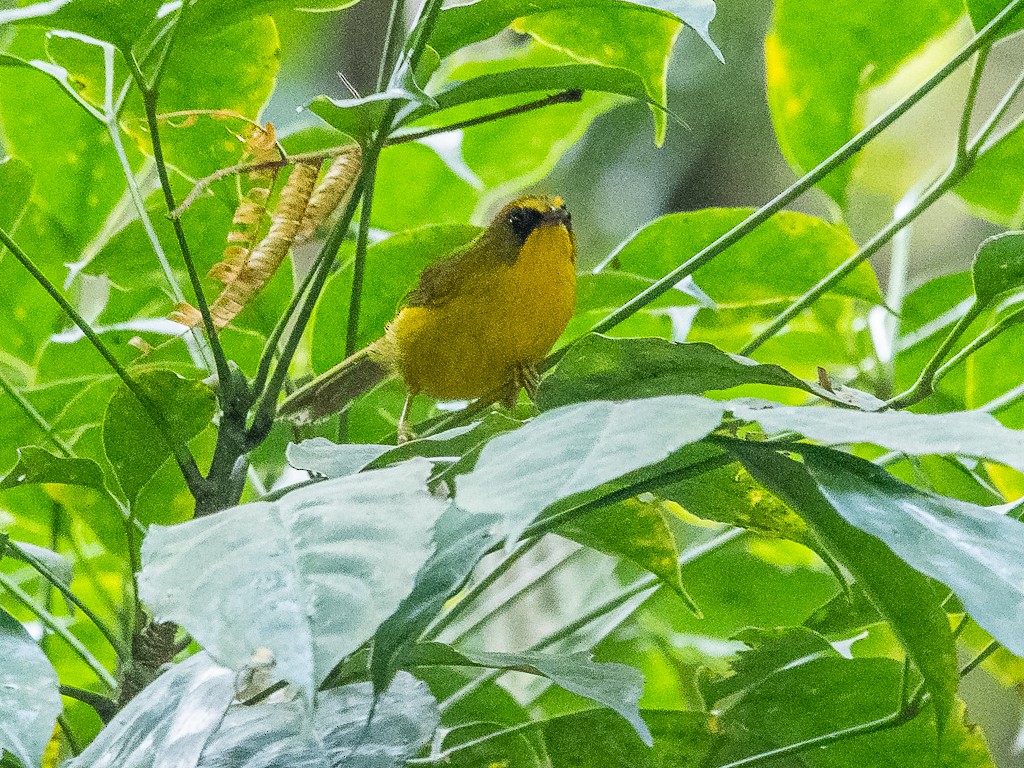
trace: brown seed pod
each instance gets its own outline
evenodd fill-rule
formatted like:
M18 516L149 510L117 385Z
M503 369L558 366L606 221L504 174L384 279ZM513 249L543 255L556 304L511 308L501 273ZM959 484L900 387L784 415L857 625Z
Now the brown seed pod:
M354 143L347 151L337 156L314 191L295 237L295 244L301 244L310 240L319 226L338 208L347 203L361 170L361 148Z

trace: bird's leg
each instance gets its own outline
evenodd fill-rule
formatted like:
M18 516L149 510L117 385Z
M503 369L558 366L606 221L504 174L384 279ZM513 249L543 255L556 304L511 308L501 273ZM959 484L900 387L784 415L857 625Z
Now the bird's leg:
M506 391L501 402L505 407L512 409L517 402L519 390L524 388L531 401L534 401L539 383L539 375L534 363L521 363L515 369L512 378L508 383Z
M397 443L402 444L416 438L411 427L408 422L411 406L416 393L415 391L410 391L407 395L401 413L397 427Z

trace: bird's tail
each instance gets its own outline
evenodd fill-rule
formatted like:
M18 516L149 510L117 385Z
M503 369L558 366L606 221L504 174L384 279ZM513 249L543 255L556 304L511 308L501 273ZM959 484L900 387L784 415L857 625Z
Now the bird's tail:
M391 373L390 367L377 349L378 342L352 355L297 390L285 399L278 409L277 416L301 425L318 421L342 410L354 399L388 378Z

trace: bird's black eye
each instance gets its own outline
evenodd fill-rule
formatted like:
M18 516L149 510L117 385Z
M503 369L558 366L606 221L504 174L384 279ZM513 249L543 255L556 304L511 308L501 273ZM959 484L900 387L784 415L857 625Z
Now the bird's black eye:
M514 234L521 242L525 243L531 232L541 223L543 216L541 212L532 208L514 208L509 212L507 220L509 226Z

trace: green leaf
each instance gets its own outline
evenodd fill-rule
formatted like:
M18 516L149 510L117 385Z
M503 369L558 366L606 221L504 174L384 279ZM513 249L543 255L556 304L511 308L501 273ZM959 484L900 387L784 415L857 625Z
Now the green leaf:
M936 707L939 731L944 730L952 711L959 679L955 644L946 614L929 579L916 570L917 558L906 558L906 547L898 546L895 554L887 545L895 536L885 534L881 541L877 538L887 526L899 526L894 516L875 508L876 524L868 526L861 520L855 521L847 506L853 499L842 499L828 491L822 475L827 460L829 467L840 467L848 458L832 450L809 447L803 455L808 468L819 467L812 479L799 463L782 457L765 447L733 441L730 449L760 482L777 494L801 514L827 548L853 575L891 625L924 679ZM844 484L844 477L833 477L828 483ZM873 467L870 463L849 457L853 461Z
M433 735L440 719L437 703L425 685L406 673L400 673L387 691L376 698L369 683L355 684L320 692L312 713L302 701L233 707L206 746L197 768L265 768L270 765L286 765L304 768L333 768L340 765L379 768L402 768Z
M439 518L434 528L434 552L418 574L414 588L397 609L380 627L375 635L371 663L371 676L377 690L385 689L400 666L405 652L440 613L446 602L466 580L482 557L495 542L495 537L488 531L495 519L486 515L471 515L452 504Z
M751 689L721 716L721 726L727 741L716 757L720 764L880 719L898 710L902 669L899 663L890 659L855 659L821 658L778 672ZM930 709L907 724L851 739L846 739L801 753L797 764L811 768L890 768L895 756L901 768L931 768L936 765L937 738Z
M851 443L868 443L912 455L934 455L949 454L991 459L1002 463L1024 472L1024 433L1005 427L990 414L977 411L940 414L922 414L890 411L871 413L831 408L805 407L777 407L759 408L734 400L727 406L737 418L759 422L767 433L796 431L811 439L831 445Z
M58 483L91 487L102 491L106 490L102 471L98 464L90 459L72 458L55 455L39 447L29 446L18 449L18 462L14 468L0 480L0 489L12 488L27 485L49 483Z
M180 33L166 64L160 84L159 114L176 116L160 121L160 140L167 161L192 178L201 178L239 162L244 147L238 136L250 125L233 117L237 115L256 121L273 90L280 65L280 42L274 21L268 15L248 18L225 28L213 27L203 28L189 24ZM127 104L122 118L144 152L152 155L151 140L141 100L137 98ZM191 110L215 110L218 115L188 115ZM210 66L210 51L216 51L217 66ZM183 185L181 197L191 189Z
M975 293L980 305L987 305L1003 294L1024 287L1024 232L1006 232L989 238L982 243L972 265L972 275Z
M335 99L325 96L319 96L305 107L317 115L334 128L361 143L366 141L380 125L390 105L394 103L402 104L417 101L414 94L400 88L391 88L386 91L359 98Z
M415 460L389 468L330 480L290 492L277 501L240 505L212 516L170 527L151 526L143 546L143 568L139 578L139 592L156 615L181 623L217 660L237 670L248 664L262 648L272 652L278 674L300 686L309 698L333 666L364 643L412 590L416 573L432 552L429 532L446 504L429 493L425 484L431 468L425 460ZM205 562L202 592L196 588L195 562ZM223 601L211 602L206 594L222 594Z
M186 28L195 27L204 30L215 28L226 28L241 21L251 19L256 16L292 9L316 13L338 11L354 6L360 0L250 0L242 4L229 0L203 0L191 8L186 23Z
M612 663L594 663L590 652L551 654L522 652L514 653L500 653L460 650L438 643L422 643L412 647L405 662L413 666L445 665L450 666L469 665L495 669L515 670L546 677L565 690L590 699L616 712L632 726L639 737L649 747L652 743L651 733L640 714L638 705L643 689L643 675L637 670L624 664Z
M44 752L62 708L56 672L43 652L18 621L0 608L0 655L5 661L0 667L0 712L6 713L0 722L0 755L5 751L13 755L25 766L36 766L41 764Z
M754 383L794 388L813 393L818 389L804 382L777 365L757 363L747 358L728 354L708 343L673 343L659 339L641 338L616 339L592 333L574 343L559 362L553 373L544 378L538 392L537 401L542 410L595 399L616 399L677 394L698 394Z
M678 560L680 553L665 510L658 501L633 499L588 512L560 526L557 533L586 546L613 556L627 559L656 576L667 586L678 594L697 614L701 613L683 586Z
M361 306L357 347L365 347L383 335L387 324L395 315L404 296L414 287L423 268L473 239L480 231L479 227L440 225L420 228L391 237L367 248L364 272L364 300ZM311 320L312 349L311 356L314 370L320 372L343 360L352 280L352 262L349 258L327 283Z
M975 29L979 30L997 16L1008 4L1007 0L966 0L967 9ZM1005 37L1024 28L1024 14L1019 8L1003 27L999 33L999 37Z
M955 193L966 202L974 214L1007 228L1020 228L1024 221L1024 178L1020 170L1024 165L1024 126L1018 126L1002 136L977 157L966 178L955 187Z
M856 252L857 247L845 226L833 224L805 214L783 211L776 214L752 232L694 273L693 280L714 302L727 307L788 303L802 294ZM619 246L598 269L611 265L620 270L656 279L661 278L751 215L754 209L738 208L713 208L692 212L667 214L650 223ZM873 302L880 301L878 282L869 264L863 263L831 290L838 295Z
M106 454L128 501L133 503L142 488L172 453L171 447L134 394L122 385L113 394L107 406L103 422L103 443ZM153 370L137 374L136 381L163 415L175 438L182 443L188 442L210 424L216 409L216 395L210 387L199 381L192 381L166 370Z
M219 725L235 694L235 678L231 671L212 662L207 653L199 653L165 672L128 703L77 758L67 763L68 768L83 768L102 765L116 765L120 768L145 768L153 765L155 753L180 765L195 765L205 745Z
M577 89L622 95L647 103L654 103L648 96L643 81L632 71L619 67L609 67L592 64L563 64L554 66L524 67L509 71L495 72L448 84L435 94L437 108L422 107L409 113L404 122L412 122L434 112L500 96L529 93L548 94L553 91Z
M287 461L294 469L305 470L329 478L343 477L360 471L380 456L394 448L395 446L366 444L338 444L321 437L316 437L299 443L290 443L286 450Z
M160 0L57 0L53 2L39 2L16 9L0 10L0 24L19 23L75 32L112 43L127 54L156 18L161 4Z
M735 635L734 639L744 642L750 649L740 652L731 665L733 674L708 686L709 705L760 684L772 675L790 667L808 663L819 658L839 658L839 654L828 640L817 633L801 627L778 627L771 629L748 628Z
M916 0L896 6L886 0L868 0L856 3L826 4L811 0L783 0L776 5L772 28L766 40L768 102L779 143L784 155L799 175L811 169L855 135L865 124L863 104L869 91L889 80L902 63L960 19L964 10L960 0ZM820 182L820 187L839 204L844 206L853 164L847 163Z
M37 567L41 565L66 586L69 586L74 576L72 564L62 555L50 549L25 542L13 542L19 549L15 550L8 546L9 538L6 534L0 532L0 559L6 556Z
M603 768L614 765L635 768L700 768L707 764L715 740L713 718L708 713L689 711L642 710L641 714L653 736L653 748L643 743L631 727L615 714L603 709L591 709L553 718L536 724L532 729L489 739L479 745L453 751L446 763L454 768L478 768L482 766L505 765L521 768ZM540 738L540 748L528 741L523 745L522 740L529 737ZM465 739L461 730L455 733Z
M622 3L608 3L587 7L568 14L563 10L531 15L516 25L518 31L526 32L543 43L568 53L579 61L626 69L637 74L643 82L655 123L655 145L661 147L664 142L667 125L668 89L667 79L668 67L675 42L683 26L674 19L651 13L646 8Z
M4 191L4 195L0 199L0 228L9 233L20 217L29 199L33 185L33 175L29 165L13 157L8 157L0 161L0 186Z
M636 4L603 0L497 0L480 0L475 3L449 7L443 10L430 40L432 45L443 58L470 44L493 36L517 19L556 10L572 11L622 7L644 9L667 18L677 19L694 29L720 60L721 53L711 39L708 29L716 11L713 0L653 0Z
M827 499L848 522L878 538L914 568L947 585L956 593L976 622L1017 655L1024 655L1024 623L1015 607L1024 596L1024 524L997 511L918 490L892 477L880 467L845 454L807 447L803 452L805 464Z
M661 461L679 448L702 438L720 424L724 409L706 400L685 396L677 396L615 402L595 401L572 405L544 413L518 430L495 438L486 445L473 471L457 479L456 503L468 512L500 515L500 530L510 546L545 508L557 501L595 488L639 468Z

